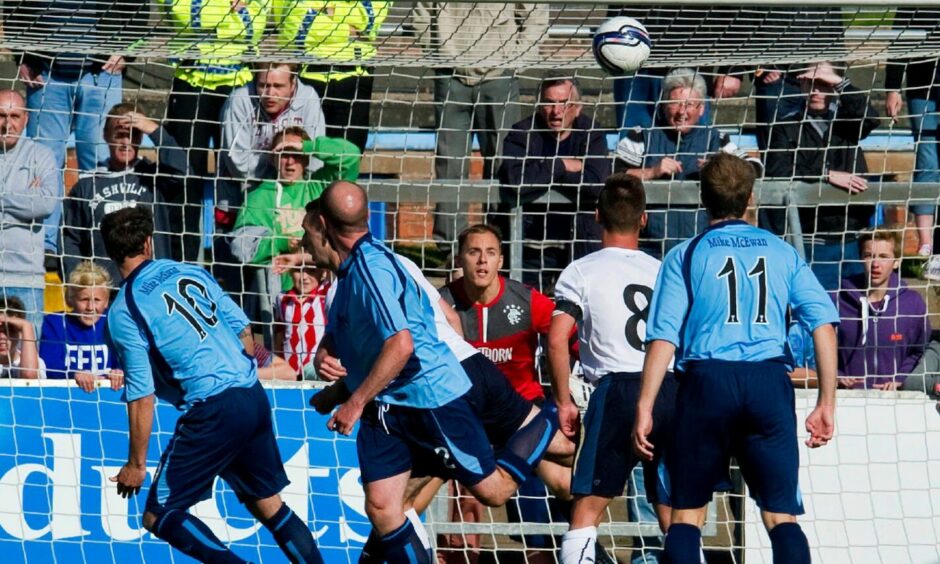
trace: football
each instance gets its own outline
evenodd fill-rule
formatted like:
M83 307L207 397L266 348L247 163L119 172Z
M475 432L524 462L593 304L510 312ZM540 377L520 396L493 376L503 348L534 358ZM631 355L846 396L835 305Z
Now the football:
M593 53L597 62L604 70L613 75L622 75L634 72L644 64L650 53L652 42L647 30L640 22L633 18L621 16L609 19L597 28L593 40Z

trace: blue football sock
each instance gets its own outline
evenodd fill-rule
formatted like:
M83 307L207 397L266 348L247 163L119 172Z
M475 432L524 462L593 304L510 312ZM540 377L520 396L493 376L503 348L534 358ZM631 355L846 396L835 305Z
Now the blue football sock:
M310 531L304 522L292 512L286 504L283 504L273 517L263 523L271 532L279 546L284 553L293 564L323 564L323 559Z
M776 525L769 533L772 546L773 560L774 564L810 564L811 556L807 538L799 525L793 521Z
M373 527L363 547L359 557L358 564L381 564L383 560L382 555L381 537Z
M177 550L202 562L213 564L242 564L246 562L231 551L220 541L202 521L182 510L169 510L158 519L151 532L157 537L167 542Z
M557 408L554 404L546 404L530 422L511 436L502 452L498 455L497 464L511 475L516 482L521 484L530 476L534 474L535 469L545 454L552 439L559 426Z
M396 530L382 537L381 542L385 562L389 564L430 564L429 554L423 545L419 536L410 520L406 519L404 523Z
M664 550L662 557L663 564L700 564L701 530L692 524L674 523L669 528L665 537Z

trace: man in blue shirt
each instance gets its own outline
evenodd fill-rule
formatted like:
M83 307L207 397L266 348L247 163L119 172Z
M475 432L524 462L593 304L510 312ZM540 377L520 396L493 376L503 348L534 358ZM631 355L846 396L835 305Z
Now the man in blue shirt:
M343 381L350 394L328 422L329 428L348 436L358 420L363 419L356 439L368 516L379 535L384 558L388 563L430 562L414 526L404 515L403 499L413 465L418 457L440 462L483 503L495 506L504 504L539 463L557 429L557 411L552 407L545 408L510 438L498 457L494 455L484 430L468 399L471 383L454 354L438 336L430 299L388 249L372 238L368 230L368 202L364 190L353 182L337 181L321 195L321 234L306 237L314 256L337 262L337 290L328 314L327 332L318 350L317 366L327 354L338 357L347 373ZM328 245L335 253L323 250Z
M153 218L147 207L124 208L103 218L100 227L108 255L118 267L124 281L107 318L111 342L125 370L125 385L130 431L130 457L117 476L111 478L122 497L137 495L146 476L146 456L152 427L155 395L185 411L163 455L148 495L143 520L145 528L180 551L203 562L244 562L187 509L210 496L215 478L221 475L251 512L268 528L290 561L321 564L323 560L306 524L285 505L278 494L288 482L273 432L270 403L256 376L251 332L246 316L202 268L166 260L153 260Z
M653 294L646 337L648 345L633 436L634 446L639 455L651 460L654 446L649 440L654 402L672 357L679 377L674 438L665 448L665 464L673 510L665 544L665 561L677 563L698 563L706 506L717 486L727 481L729 457L736 457L770 535L775 562L810 564L808 541L795 519L803 510L798 483L799 453L796 439L795 400L786 360L787 309L812 332L816 351L819 386L817 405L806 421L809 448L823 446L833 437L836 377L836 341L834 327L839 318L831 300L797 252L774 235L741 221L750 200L755 177L752 166L736 156L718 153L701 169L701 200L710 217L710 228L667 253Z

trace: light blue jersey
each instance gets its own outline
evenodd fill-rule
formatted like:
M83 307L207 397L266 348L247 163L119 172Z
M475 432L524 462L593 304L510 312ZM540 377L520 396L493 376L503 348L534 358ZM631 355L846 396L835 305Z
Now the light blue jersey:
M400 373L377 398L385 403L421 408L440 407L465 394L470 388L470 382L455 356L436 333L434 314L429 299L402 265L387 248L367 235L357 242L350 255L339 268L336 293L328 313L327 334L331 335L338 355L347 372L345 382L350 391L355 390L368 375L386 340L402 330L410 330L415 352Z
M246 353L238 335L249 323L248 318L203 268L167 260L143 262L124 282L108 314L108 328L111 341L125 371L125 400L132 401L152 394L181 408L186 408L232 387L248 388L257 382L256 367L253 358Z
M680 371L686 361L712 359L735 361L761 361L784 357L787 338L787 307L791 308L794 317L811 331L826 323L838 324L839 318L834 305L810 269L793 248L769 232L736 220L719 223L673 249L666 255L653 295L647 331L647 341L664 340L677 345L676 366Z

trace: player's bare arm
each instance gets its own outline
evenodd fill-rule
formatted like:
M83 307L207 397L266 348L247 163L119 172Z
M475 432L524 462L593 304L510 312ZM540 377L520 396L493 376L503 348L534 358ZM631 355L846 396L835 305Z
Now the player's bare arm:
M568 437L573 437L577 434L579 422L579 410L572 400L569 389L570 367L569 337L575 324L575 318L566 313L556 310L552 319L548 336L548 354L553 394L558 410L560 430Z
M818 383L818 390L817 403L815 408L806 419L806 428L810 435L806 442L807 446L814 448L824 446L833 438L835 421L834 416L836 402L837 372L837 340L835 330L831 324L824 324L813 331L813 339L816 352Z
M154 396L153 394L128 402L129 433L130 437L128 460L117 475L109 479L117 484L118 494L125 498L135 495L139 492L146 476L146 459L152 428L154 412Z
M654 340L648 345L642 374L640 395L637 403L636 418L633 434L634 449L638 455L647 460L653 460L654 445L647 440L653 429L653 409L655 401L661 387L671 360L674 356L676 348L675 344L662 340Z
M362 414L364 407L378 395L402 370L414 351L411 333L406 329L399 332L386 339L379 355L376 359L369 373L362 383L350 397L338 410L327 423L328 428L344 435L349 435Z
M239 338L243 345L247 354L253 357L255 345L253 336L250 325L247 325L239 334Z

